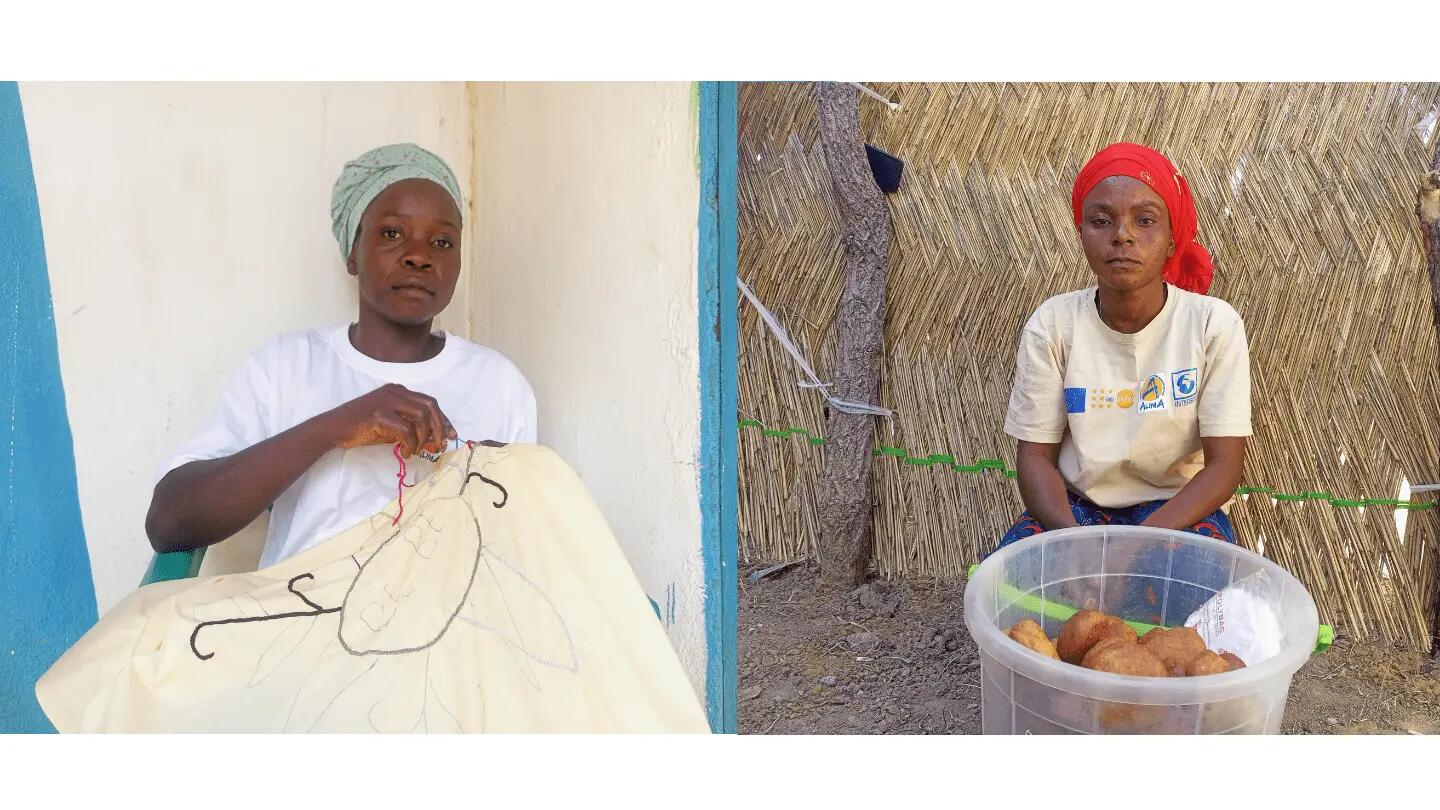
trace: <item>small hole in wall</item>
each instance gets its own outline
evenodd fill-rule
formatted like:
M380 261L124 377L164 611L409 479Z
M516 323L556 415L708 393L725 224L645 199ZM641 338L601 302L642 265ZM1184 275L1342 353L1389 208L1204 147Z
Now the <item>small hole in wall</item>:
M1394 512L1394 517L1398 542L1403 546L1406 541L1406 530L1408 522L1408 510L1396 508ZM1396 499L1402 501L1408 501L1411 494L1411 488L1408 480L1402 477Z

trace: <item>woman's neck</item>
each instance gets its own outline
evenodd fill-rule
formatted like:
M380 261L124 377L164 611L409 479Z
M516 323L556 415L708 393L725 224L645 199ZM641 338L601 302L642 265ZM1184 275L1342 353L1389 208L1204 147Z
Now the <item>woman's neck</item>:
M444 338L431 333L432 320L421 324L409 325L390 322L362 309L358 322L349 326L349 338L352 346L366 356L382 362L407 363L420 362L431 359L438 355L444 345Z
M1097 288L1096 304L1102 321L1111 329L1122 334L1135 334L1143 329L1161 313L1168 297L1168 286L1163 282L1132 291L1118 291L1101 286Z

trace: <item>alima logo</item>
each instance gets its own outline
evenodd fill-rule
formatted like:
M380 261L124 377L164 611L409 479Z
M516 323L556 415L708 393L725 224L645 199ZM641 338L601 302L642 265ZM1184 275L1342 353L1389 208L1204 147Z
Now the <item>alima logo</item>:
M1165 396L1165 382L1161 376L1151 374L1140 387L1140 397L1139 412L1143 413L1152 410L1162 410L1166 407Z
M1177 408L1194 404L1198 390L1198 370L1193 368L1172 372L1172 383L1174 403Z

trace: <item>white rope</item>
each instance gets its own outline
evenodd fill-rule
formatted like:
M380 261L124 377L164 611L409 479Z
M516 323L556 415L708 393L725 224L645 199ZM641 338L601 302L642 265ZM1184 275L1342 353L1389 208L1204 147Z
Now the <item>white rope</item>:
M867 95L885 104L892 112L897 111L901 108L900 103L892 101L884 96L860 83L852 81L852 85Z
M797 381L797 385L802 388L827 389L831 384L821 382L810 365L800 352L783 326L768 308L763 305L744 281L737 278L739 290L757 311L763 321L789 354L801 368L809 381ZM879 406L838 399L821 390L830 406L844 413L857 414L869 414L890 418L894 413L890 410Z

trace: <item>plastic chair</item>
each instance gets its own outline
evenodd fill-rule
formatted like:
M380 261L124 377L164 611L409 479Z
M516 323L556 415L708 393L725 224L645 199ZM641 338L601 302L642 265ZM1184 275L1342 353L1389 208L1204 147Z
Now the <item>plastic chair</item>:
M154 583L194 577L198 575L205 553L204 547L192 550L155 554L141 581L142 586Z

